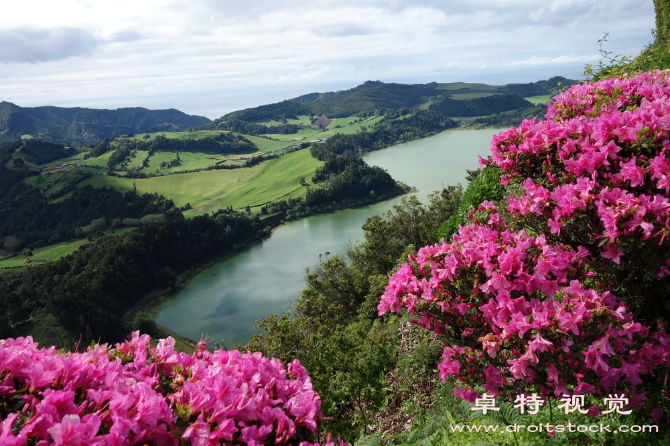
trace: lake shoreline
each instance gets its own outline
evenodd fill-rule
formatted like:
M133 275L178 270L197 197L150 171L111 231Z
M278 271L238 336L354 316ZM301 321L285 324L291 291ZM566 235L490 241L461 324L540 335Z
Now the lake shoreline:
M156 322L157 311L159 306L168 298L184 288L185 288L194 276L208 268L237 254L244 252L259 242L267 239L271 236L266 237L257 238L250 242L236 248L232 251L207 261L199 266L192 268L186 270L177 275L174 289L167 288L160 290L151 291L140 298L130 309L126 311L122 317L122 321L125 322L132 317L141 312L149 314L151 318L161 330L173 337L175 335L187 343L196 343L198 342ZM332 214L353 210L376 204L381 203L418 192L417 188L411 187L407 192L379 201L358 206L349 207L326 212L316 213L290 221L297 221L314 216ZM270 233L273 233L290 222L283 221L270 227Z
M274 314L282 314L300 295L301 290L305 288L304 268L318 266L318 253L343 254L346 240L356 243L363 240L364 232L361 227L367 219L374 215L380 215L392 208L399 196L381 202L316 214L273 227L273 234L281 227L280 234L271 236L259 247L252 247L252 243L234 252L208 262L183 274L177 297L164 305L166 298L152 299L154 321L178 333L186 334L192 338L199 338L201 333L208 333L215 339L225 339L229 345L243 345L258 331L252 328L255 322ZM491 137L504 129L496 128L484 130L451 129L433 136L367 153L365 157L367 163L387 170L396 181L416 186L408 194L416 194L419 200L425 203L432 191L465 182L466 170L478 168L478 157L490 154ZM229 259L235 252L243 255L239 258ZM197 275L210 266L208 273ZM213 266L225 259L229 260L218 266Z

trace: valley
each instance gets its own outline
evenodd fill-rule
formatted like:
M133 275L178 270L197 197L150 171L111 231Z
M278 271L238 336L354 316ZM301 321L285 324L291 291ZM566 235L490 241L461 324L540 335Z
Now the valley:
M533 105L525 96L540 104L560 82L575 82L557 78L535 83L500 86L467 83L407 85L369 81L350 90L304 95L291 100L233 112L211 122L172 111L168 113L131 109L99 111L87 109L25 108L4 102L0 115L0 137L20 139L1 147L4 197L0 201L0 236L5 237L5 250L0 253L0 276L31 273L56 261L64 267L83 255L91 255L112 236L125 244L130 231L152 231L153 227L203 216L216 219L225 214L255 220L259 226L252 238L226 245L220 256L243 247L266 232L259 230L311 215L372 204L409 191L409 186L397 182L384 170L366 165L362 154L458 128L476 128L488 125L484 121L514 120L543 113L543 105ZM38 293L29 298L15 317L12 312L6 330L19 330L27 314L40 315L48 299ZM76 138L70 129L104 125L107 132L124 132L96 140ZM154 278L130 292L128 299L137 299L158 286ZM182 268L199 264L194 251L193 263L174 262L165 277L180 273ZM70 328L91 326L82 319ZM204 256L201 261L210 259L214 249ZM0 299L10 303L9 293ZM453 119L443 112L448 108Z

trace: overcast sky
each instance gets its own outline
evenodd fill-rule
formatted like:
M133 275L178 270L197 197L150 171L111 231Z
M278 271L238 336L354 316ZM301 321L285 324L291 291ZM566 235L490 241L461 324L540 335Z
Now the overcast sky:
M214 119L232 110L274 102L311 92L351 88L367 80L412 83L474 81L495 84L536 81L558 75L578 79L586 63L598 63L597 42L607 31L610 35L604 49L615 54L635 55L651 41L654 21L653 0L211 0L24 0L4 2L0 19L0 99L22 106L52 105L109 108L140 106L154 109L173 108Z

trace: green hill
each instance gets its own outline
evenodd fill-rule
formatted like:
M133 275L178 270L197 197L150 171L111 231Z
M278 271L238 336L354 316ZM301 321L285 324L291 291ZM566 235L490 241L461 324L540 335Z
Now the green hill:
M452 83L404 84L369 81L351 89L334 92L315 92L280 102L232 112L200 127L203 130L226 130L255 135L268 134L296 134L307 125L314 125L324 119L332 120L348 117L365 117L385 115L393 111L408 109L406 115L417 109L424 110L429 109L451 118L490 116L512 111L517 112L503 118L512 119L527 115L530 109L534 115L545 113L541 108L534 108L533 103L525 99L540 96L554 96L558 91L559 85L568 86L578 82L558 76L549 79L525 84L511 84L499 86L483 84L458 82ZM306 124L304 117L310 118Z
M34 138L52 142L86 144L96 143L109 137L132 133L183 130L205 124L210 120L200 116L188 115L175 109L163 110L149 110L145 108L122 108L114 110L79 108L67 108L50 106L38 107L21 107L9 102L0 102L0 142L11 142L21 139Z

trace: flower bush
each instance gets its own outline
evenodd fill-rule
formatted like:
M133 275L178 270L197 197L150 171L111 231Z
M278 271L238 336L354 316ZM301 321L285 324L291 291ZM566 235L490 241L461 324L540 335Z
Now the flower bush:
M311 446L317 445L303 440L315 433L320 419L320 398L314 391L307 373L297 360L285 366L277 360L264 358L260 353L241 353L235 350L207 352L204 342L199 343L194 356L175 351L173 338L162 339L154 349L149 343L149 336L134 332L130 340L111 348L106 345L95 345L82 353L60 353L53 348L41 349L29 338L0 340L0 445L48 444L87 445L182 444L201 445L236 444L259 445L269 444ZM327 444L334 445L329 437Z
M548 109L545 121L528 120L492 138L492 156L481 164L500 167L504 175L501 181L512 195L504 210L487 201L471 213L469 225L461 227L451 242L421 248L390 280L378 306L379 314L407 309L421 326L444 335L446 346L439 369L441 378L453 375L468 385L454 391L460 397L475 401L474 385L482 385L488 394L518 393L532 386L546 395L625 392L633 406L641 406L647 397L645 378L666 372L670 361L670 339L662 323L667 320L670 258L667 241L670 229L670 72L660 71L576 86L558 95Z
M522 181L523 192L518 199L512 199L507 210L512 213L539 215L552 234L558 235L567 230L575 240L594 248L598 253L618 264L626 251L662 245L670 230L670 161L668 131L670 127L670 91L668 71L643 74L630 79L611 79L592 84L576 85L556 97L555 102L548 107L547 121L525 121L518 129L512 128L493 138L491 162L503 169L506 182L512 180ZM669 272L665 265L669 257L666 253L657 272L663 275Z

